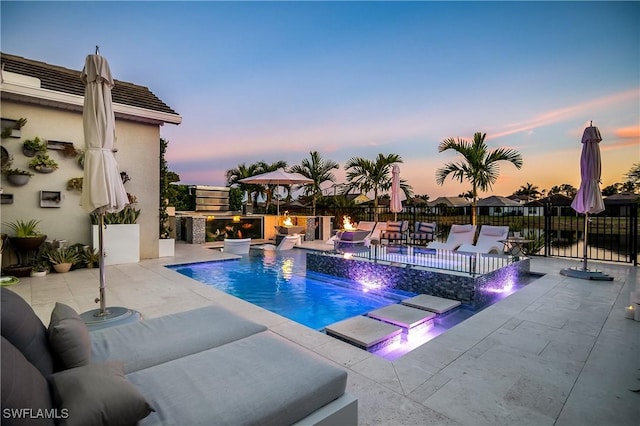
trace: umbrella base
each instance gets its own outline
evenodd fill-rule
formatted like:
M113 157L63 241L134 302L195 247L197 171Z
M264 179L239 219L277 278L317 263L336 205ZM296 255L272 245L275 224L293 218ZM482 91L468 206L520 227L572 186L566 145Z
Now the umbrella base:
M565 268L560 271L560 274L570 277L591 280L608 281L612 281L614 278L600 271L594 271L586 269L576 268Z
M133 323L142 320L142 315L137 311L122 307L108 307L105 314L101 314L100 309L96 309L82 313L80 316L82 320L87 326L87 328L91 331L124 324Z

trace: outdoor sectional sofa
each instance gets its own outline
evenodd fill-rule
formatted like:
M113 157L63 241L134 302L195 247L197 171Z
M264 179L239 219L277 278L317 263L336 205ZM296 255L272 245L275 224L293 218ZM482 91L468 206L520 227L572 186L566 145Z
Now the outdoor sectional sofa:
M59 302L54 309L48 330L23 299L6 288L2 288L1 318L2 392L2 424L54 424L54 420L61 424L113 424L216 425L357 424L357 399L345 392L347 372L271 332L261 325L214 306L89 332L73 309ZM27 423L16 417L30 417Z

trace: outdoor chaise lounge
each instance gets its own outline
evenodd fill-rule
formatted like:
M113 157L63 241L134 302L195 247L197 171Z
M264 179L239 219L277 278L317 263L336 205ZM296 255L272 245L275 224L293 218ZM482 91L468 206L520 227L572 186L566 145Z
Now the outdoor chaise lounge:
M386 224L386 229L380 233L380 239L386 239L388 242L390 244L397 241L406 242L408 238L408 234L409 222L405 220L400 221L388 221Z
M463 244L472 244L475 238L476 226L474 225L462 225L452 224L446 243L433 241L426 246L429 248L439 250L455 250Z
M248 254L250 249L251 242L251 238L245 238L241 239L225 239L223 245L223 252L225 253L238 254L242 255L243 254Z
M345 392L347 372L268 330L265 326L245 319L222 308L213 306L91 332L71 307L56 303L48 330L27 303L20 296L5 288L1 288L1 351L3 424L53 424L52 414L67 425L133 424L148 425L274 425L357 424L357 400ZM35 414L50 413L27 423L15 417Z
M281 238L280 242L276 245L270 244L265 244L259 247L264 250L274 250L279 251L288 250L292 249L295 245L299 243L301 239L301 235L288 235Z
M434 240L436 236L437 225L436 222L426 222L416 221L414 227L414 232L409 234L410 242L413 244L425 244L430 242Z
M509 230L509 226L501 226L483 225L480 230L479 236L475 244L462 244L457 250L461 252L482 253L502 254L504 251L504 243L499 241L507 240Z

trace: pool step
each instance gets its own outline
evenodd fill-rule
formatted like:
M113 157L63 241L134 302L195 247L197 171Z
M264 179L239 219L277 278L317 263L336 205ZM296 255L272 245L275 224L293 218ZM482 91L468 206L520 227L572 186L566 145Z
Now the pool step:
M402 328L364 316L357 316L329 325L325 329L326 334L344 341L367 351L374 351L400 340L401 338Z
M368 313L367 316L402 328L405 335L410 335L413 333L424 332L433 327L436 314L431 312L399 304L393 304Z
M404 300L400 304L407 306L428 311L433 312L439 315L442 315L451 310L461 305L460 301L423 294Z

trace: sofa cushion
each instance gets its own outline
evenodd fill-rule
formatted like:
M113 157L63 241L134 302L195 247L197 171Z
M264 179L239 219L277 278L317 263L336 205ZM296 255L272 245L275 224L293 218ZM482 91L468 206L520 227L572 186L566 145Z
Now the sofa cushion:
M58 303L57 302L51 314L51 318L48 330L49 341L53 350L55 355L64 369L82 366L88 364L91 359L91 343L87 326L74 309L64 304Z
M244 424L277 425L292 424L344 394L347 380L347 373L310 352L296 346L269 331L265 331L225 345L127 375L129 380L137 386L156 410L140 424L183 424L236 425Z
M45 377L54 371L54 366L45 326L25 300L9 289L1 288L0 293L1 302L0 311L0 322L1 334L22 353L27 360L32 363Z
M69 416L60 423L63 425L132 425L147 416L153 411L138 389L128 381L124 374L122 364L118 363L108 363L106 364L91 364L66 370L53 374L49 379L55 404L61 410L68 410Z
M401 232L402 225L402 221L387 221L386 231L390 233L395 232Z
M54 425L53 420L49 418L21 418L12 415L6 416L6 410L17 410L16 414L23 413L22 417L30 410L32 415L36 415L39 410L52 410L52 404L48 385L46 380L39 370L24 357L21 352L3 336L0 343L1 363L1 391L2 425Z
M151 319L131 324L94 331L90 333L92 348L92 362L123 361L125 374L218 346L266 330L265 326L245 319L221 307L209 306L198 309Z

